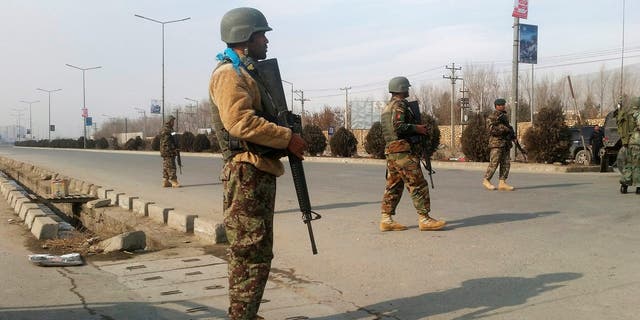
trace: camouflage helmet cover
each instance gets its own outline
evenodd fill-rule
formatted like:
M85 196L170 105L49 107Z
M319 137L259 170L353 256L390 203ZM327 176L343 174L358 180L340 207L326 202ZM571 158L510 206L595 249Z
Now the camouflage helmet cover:
M401 93L408 92L411 85L409 81L406 77L402 76L392 78L389 82L389 92L392 93Z
M272 29L268 24L264 15L257 9L246 7L241 7L230 10L222 17L220 25L221 35L222 41L228 44L234 44L248 41L251 35L256 32L267 31L271 31Z

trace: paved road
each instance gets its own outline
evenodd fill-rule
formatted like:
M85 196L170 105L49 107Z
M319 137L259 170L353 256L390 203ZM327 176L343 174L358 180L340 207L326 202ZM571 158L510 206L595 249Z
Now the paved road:
M545 174L513 173L510 182L519 189L511 193L484 191L480 185L482 171L439 169L436 178L437 189L431 191L433 214L450 221L450 228L440 232L418 232L415 212L406 193L398 211L397 220L411 226L406 232L381 233L376 230L385 168L379 164L328 163L308 161L305 165L315 210L324 215L314 226L320 254L310 255L306 231L300 221L290 175L279 178L277 203L274 275L284 274L332 288L333 292L322 296L322 304L348 304L361 311L350 315L352 319L364 319L361 312L384 319L534 319L635 319L640 309L636 302L640 293L639 258L640 196L619 194L616 174ZM93 152L0 148L0 154L54 169L69 175L103 185L116 186L120 190L164 203L169 200L178 208L215 216L220 214L221 187L217 178L221 164L220 158L185 157L185 174L180 177L185 188L177 190L159 188L160 160L158 156ZM313 319L333 319L336 315Z

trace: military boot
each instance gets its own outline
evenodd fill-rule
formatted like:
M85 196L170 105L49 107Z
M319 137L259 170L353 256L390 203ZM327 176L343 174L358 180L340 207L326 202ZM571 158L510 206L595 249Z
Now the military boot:
M170 180L171 187L176 188L180 188L181 186L177 180L178 179L173 179L175 180Z
M162 187L171 187L172 185L169 181L168 179L163 179L163 182Z
M447 221L434 219L427 215L420 215L419 222L418 220L419 230L422 231L433 231L442 229L446 224L446 222Z
M515 188L512 186L507 184L506 182L507 181L503 179L499 181L499 184L498 189L504 191L513 191Z
M491 183L488 179L484 179L482 183L482 184L486 189L491 190L495 190L496 188L495 186L491 184Z
M381 222L380 223L379 227L381 232L390 231L402 231L407 230L407 227L394 221L391 215L387 214L382 214Z

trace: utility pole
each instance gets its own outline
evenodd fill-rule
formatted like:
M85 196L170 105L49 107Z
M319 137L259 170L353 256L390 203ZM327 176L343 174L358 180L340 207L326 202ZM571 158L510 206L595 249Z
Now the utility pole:
M300 101L301 103L301 115L302 123L300 124L304 125L304 120L305 112L304 105L305 101L310 101L310 99L306 98L304 98L304 90L295 90L294 92L298 94L299 98L295 98L295 101Z
M344 88L340 88L340 90L344 90L345 92L345 120L344 118L345 125L345 129L349 130L350 129L351 119L350 109L349 106L348 93L351 88L350 86L345 86Z
M512 86L511 109L511 123L514 129L514 134L517 140L517 121L518 99L518 86L519 54L519 18L514 16L513 35L513 51L512 74ZM515 152L516 148L511 148L510 153L510 160L515 161L516 156Z
M456 76L456 71L461 70L461 67L455 67L455 63L451 63L451 67L445 66L446 69L450 70L451 74L448 76L443 75L443 78L451 80L452 91L451 92L451 104L450 113L451 123L450 127L451 135L450 144L452 152L455 147L455 139L454 116L455 92L455 84L457 80L462 80L462 78Z
M147 137L146 136L147 129L146 131L147 123L146 110L145 110L141 108L134 107L134 109L138 111L138 113L142 113L143 115L143 137Z
M466 119L464 118L466 111L469 107L469 100L465 95L470 92L469 90L465 88L464 79L462 82L462 88L459 92L462 94L461 103L461 123L464 127L465 122L466 124Z

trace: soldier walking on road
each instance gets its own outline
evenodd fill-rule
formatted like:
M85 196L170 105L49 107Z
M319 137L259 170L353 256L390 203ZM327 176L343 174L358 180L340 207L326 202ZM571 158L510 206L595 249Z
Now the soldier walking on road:
M173 128L175 120L175 116L169 116L169 118L164 125L160 134L160 153L163 160L163 187L171 187L178 188L180 185L177 180L176 169L176 164L175 157L177 156L178 148L173 135Z
M385 190L382 201L382 215L379 227L381 231L405 231L407 227L393 220L397 206L401 198L405 184L410 194L419 217L418 223L420 231L439 230L445 226L446 222L430 217L430 198L428 186L420 166L420 161L418 150L413 149L421 144L409 142L412 137L423 138L427 133L427 126L416 123L417 118L407 106L407 100L410 84L406 77L395 77L389 81L389 92L393 95L380 116L385 142L385 155L387 162L387 174Z
M626 150L626 159L623 167L621 171L622 175L620 181L622 193L626 193L628 186L636 185L636 193L640 195L640 97L639 97L633 101L631 107L627 112L626 120L628 124L626 128L629 131L623 134L628 137L627 139L628 144Z
M219 63L212 75L209 88L212 105L212 120L225 161L221 177L224 189L223 199L224 223L229 244L229 292L230 306L228 312L231 320L246 320L263 319L257 315L269 274L273 252L273 220L276 191L276 178L284 173L284 168L279 158L285 155L287 150L302 159L306 144L300 135L294 133L288 128L280 126L269 120L277 117L275 106L254 65L256 61L266 58L268 40L264 33L271 30L264 15L259 10L244 7L231 10L224 15L221 21L221 37L228 48L217 56Z
M495 110L488 118L487 123L489 134L490 162L485 174L484 179L482 183L485 188L489 190L495 190L496 188L490 181L499 165L500 168L499 173L499 183L498 190L511 191L515 188L506 183L509 174L510 166L509 152L512 145L512 140L515 139L514 132L507 119L506 104L506 99L499 98L495 100L494 104Z

